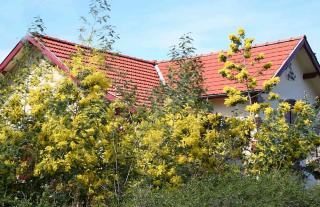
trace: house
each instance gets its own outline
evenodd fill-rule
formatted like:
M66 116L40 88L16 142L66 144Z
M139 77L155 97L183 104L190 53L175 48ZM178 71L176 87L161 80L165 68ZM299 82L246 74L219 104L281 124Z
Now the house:
M312 102L318 96L320 96L320 65L305 36L287 39L274 42L270 42L254 46L252 50L253 55L260 53L265 53L265 58L261 63L250 67L248 71L253 72L259 69L267 62L274 63L270 69L257 77L258 84L257 91L261 90L263 81L275 76L280 77L280 83L272 91L279 93L282 99L288 100L307 99ZM124 55L111 53L106 53L106 59L108 67L107 74L114 82L129 81L129 86L136 86L137 98L138 104L150 104L148 99L151 94L153 88L164 82L168 73L168 67L173 63L170 61L150 61ZM71 42L47 36L30 34L23 38L15 47L0 65L0 71L5 72L15 67L15 59L19 59L24 50L24 42L29 42L43 57L62 70L68 72L69 69L65 63L70 60L71 55L76 52L76 44ZM237 86L234 82L224 79L218 74L218 70L223 67L223 63L218 62L218 53L211 53L199 56L203 64L204 86L208 92L202 96L209 99L214 104L215 112L220 112L225 115L231 115L234 110L240 111L244 112L244 106L228 108L223 105L226 95L223 91L224 85ZM107 98L112 100L118 97L114 87L109 92ZM262 95L255 101L264 101L265 97ZM241 57L235 54L231 59L236 60ZM86 50L91 49L81 45L81 47Z
M282 99L287 100L295 100L308 98L309 101L313 101L315 97L320 95L320 86L319 88L320 78L319 73L320 67L316 57L311 48L305 36L294 38L273 42L269 42L264 44L256 45L252 48L252 55L254 56L260 53L265 53L265 58L260 64L256 64L248 68L249 72L253 74L260 69L266 62L272 62L272 67L261 75L257 76L258 87L257 88L258 91L262 89L263 81L267 80L274 76L280 77L280 82L273 90L273 92L279 93ZM214 104L214 108L216 112L220 112L225 115L231 115L235 110L239 113L244 113L244 106L232 107L232 108L224 106L224 100L226 96L223 90L224 86L234 86L244 90L243 86L235 84L235 83L222 77L218 72L223 67L223 63L219 62L217 58L218 53L212 53L210 54L199 56L204 66L204 84L207 89L207 94L203 95L206 97ZM159 62L159 68L165 77L168 73L168 67L171 61ZM240 54L236 54L230 59L234 61L241 59ZM257 101L264 101L267 97L259 96Z

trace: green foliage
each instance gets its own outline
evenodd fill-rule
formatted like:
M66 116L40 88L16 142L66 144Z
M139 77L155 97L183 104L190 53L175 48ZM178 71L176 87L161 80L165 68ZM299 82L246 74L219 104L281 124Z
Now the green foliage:
M127 197L121 206L132 207L143 206L156 207L161 206L165 207L210 206L223 206L227 207L238 206L246 206L250 207L261 206L294 206L298 207L317 206L320 204L320 189L317 188L305 190L301 179L299 176L287 173L272 172L274 173L265 174L258 177L252 176L241 176L237 174L228 174L223 176L219 175L212 175L199 179L192 180L186 184L176 188L168 188L160 190L153 190L147 187L136 189L132 195Z
M180 39L178 45L173 46L169 53L171 60L172 65L169 66L169 72L167 77L165 77L165 83L160 84L160 86L154 89L154 95L152 100L154 113L161 111L164 104L169 105L173 112L178 111L187 105L192 108L202 110L211 110L212 106L206 101L208 100L202 98L206 91L203 85L203 79L202 72L203 66L200 58L195 56L195 49L192 44L193 40L189 35L183 35Z
M254 40L253 38L246 38L246 35L244 29L240 28L236 34L229 35L230 43L228 52L220 52L218 56L218 60L224 63L223 68L219 70L220 75L225 78L233 81L238 84L239 88L237 88L226 86L224 90L228 97L225 100L225 106L233 106L249 102L249 104L253 104L253 98L257 96L256 92L262 90L257 88L258 84L256 79L258 75L262 75L264 71L265 71L271 68L272 64L271 62L265 63L262 68L258 70L253 72L249 72L248 68L257 64L261 62L265 57L263 53L259 53L254 58L251 51ZM268 80L263 83L263 92L269 92L280 80L277 76ZM241 57L234 61L232 59L232 55L237 54Z
M31 26L28 31L28 32L33 33L35 33L44 34L44 33L46 29L43 19L39 16L35 16L37 17L34 17L34 21L32 22Z
M253 57L251 52L253 39L245 37L245 33L243 29L239 29L238 34L228 36L231 42L228 54L220 53L218 57L220 61L224 62L224 67L218 72L224 77L229 80L235 81L238 85L242 85L244 89L226 86L225 91L227 95L225 102L225 106L234 106L240 104L246 104L246 110L250 116L241 120L247 119L253 125L251 133L251 146L244 150L246 157L245 165L247 172L254 173L259 173L272 170L272 169L295 168L299 167L299 161L305 159L320 142L320 137L316 133L316 129L319 125L317 115L320 111L306 101L298 100L293 107L287 101L279 101L280 96L272 91L273 87L279 83L280 77L274 77L263 82L261 90L258 88L258 84L256 80L257 75L261 75L264 71L269 69L273 65L270 62L263 65L263 67L255 73L250 74L247 68L251 65L255 65L264 59L264 54L259 54ZM256 97L262 97L264 96L274 104L271 108L271 102L260 103L252 100ZM294 116L294 123L289 124L285 117L290 113ZM241 58L235 62L230 59L235 53L240 54ZM260 121L256 120L261 117Z
M141 142L138 163L142 173L146 176L151 185L155 186L172 185L179 185L192 177L199 176L212 172L221 173L239 168L235 164L236 161L242 160L242 151L249 144L250 138L250 132L254 126L251 121L244 120L244 121L234 118L225 118L218 114L214 114L200 113L190 107L187 107L176 113L170 113L171 109L162 116L151 114L147 119L142 121L137 130L137 135ZM164 111L168 106L164 105Z
M293 107L292 112L295 117L294 122L291 124L286 121L286 115L291 109L290 105L286 102L280 103L278 108L275 109L267 108L264 114L266 116L254 137L258 141L253 152L248 158L248 163L250 167L254 172L261 171L266 171L272 169L280 169L298 167L300 161L306 158L315 148L320 142L319 135L317 135L316 130L319 125L317 114L319 112L309 104L302 101L297 101Z
M119 37L115 31L113 26L108 23L110 18L109 14L111 10L111 6L107 0L90 0L89 9L89 13L87 17L81 15L81 20L83 24L79 30L80 32L79 39L85 44L92 47L93 46L101 49L107 51L112 49L112 46Z
M306 170L310 173L317 179L319 179L320 177L320 160L318 159L314 160L313 160L307 163Z
M50 192L55 192L53 200L62 198L67 203L97 204L103 203L112 196L120 197L131 180L129 175L134 173L134 155L133 124L135 115L130 112L124 103L117 101L110 104L104 99L110 83L103 72L96 71L95 65L100 63L99 53L93 52L88 64L83 58L81 50L73 58L69 65L71 72L77 79L76 85L66 74L60 74L58 70L42 60L25 67L29 69L27 73L19 68L12 72L16 75L11 79L15 83L15 77L19 79L21 74L25 74L25 81L21 83L20 91L11 91L1 109L0 149L1 189L6 194L12 194L18 197L21 190L30 197L30 193L38 190L47 185ZM72 194L72 198L65 196Z
M226 105L230 106L249 102L246 108L251 116L240 118L211 113L211 105L201 96L206 92L203 88L202 64L199 58L195 56L190 36L183 36L180 43L170 51L174 65L170 68L166 83L155 89L152 107L136 107L134 89L128 93L124 91L125 84L121 83L119 93L121 97L111 103L104 98L113 83L109 80L100 66L105 64L105 55L99 51L79 48L67 64L70 70L65 74L50 64L30 46L26 45L24 53L13 69L0 77L0 200L4 206L102 206L113 205L138 206L198 206L202 204L206 206L275 206L312 206L320 202L315 195L320 191L303 191L302 184L296 176L276 173L266 174L276 169L293 169L299 161L305 158L320 141L314 130L318 125L316 108L304 101L297 101L293 107L285 101L275 102L277 106L272 108L270 103L258 103L252 101L255 95L262 95L255 90L257 85L254 75L248 73L246 64L230 62L229 55L240 52L246 61L251 58L251 46L253 39L245 38L245 32L241 29L238 34L230 36L231 42L229 54L220 54L218 58L226 64L220 72L222 76L246 86L245 93L237 88L226 87L227 98ZM275 78L263 83L263 90L268 100L277 101L281 97L270 90L280 81ZM94 1L98 4L92 4L92 12L99 21L101 8L109 9L105 1ZM291 110L295 117L294 123L286 123L286 115ZM265 57L262 53L252 58L256 64ZM272 66L269 62L260 71L264 71ZM259 116L263 118L260 124L257 120ZM126 202L121 202L123 198L127 198Z
M135 140L133 140L133 131L137 115L130 112L130 106L120 100L110 103L104 98L111 84L104 71L97 70L105 61L104 54L96 50L84 51L80 48L69 63L70 73L65 74L50 64L33 48L27 45L22 56L13 69L6 73L5 77L1 77L1 82L0 129L0 192L9 203L9 198L14 198L11 205L36 205L43 206L39 200L43 198L48 203L59 206L64 205L105 205L107 200L111 197L119 198L132 181L131 176L135 174ZM108 49L114 41L110 35L114 34L111 28L106 30L108 26L106 13L110 8L106 1L91 1L90 12L95 22L99 22L101 28L97 30L92 26L91 36L96 34L103 50ZM41 18L37 18L34 24L36 28L43 31ZM48 195L41 196L44 192ZM21 204L16 200L22 200ZM111 40L106 37L108 34Z
M202 63L198 57L193 56L194 50L192 43L192 39L188 36L183 36L178 45L172 48L171 53L172 60L174 64L169 68L169 72L166 83L155 89L153 106L147 115L138 126L136 132L137 140L139 140L138 167L140 173L144 177L143 181L154 187L173 186L180 185L193 177L197 177L211 172L222 173L227 171L240 170L236 163L243 160L242 150L249 145L250 137L250 133L254 128L253 120L242 120L232 117L226 118L219 114L210 114L211 105L201 96L206 92L203 88Z

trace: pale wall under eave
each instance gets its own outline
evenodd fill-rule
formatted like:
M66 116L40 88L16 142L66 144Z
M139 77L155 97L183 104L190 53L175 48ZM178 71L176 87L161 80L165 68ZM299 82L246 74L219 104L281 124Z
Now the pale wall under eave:
M294 99L296 100L305 99L310 102L313 102L315 97L320 95L320 80L319 76L311 79L303 80L303 73L311 73L316 71L310 59L305 50L306 49L301 49L301 50L293 60L292 59L291 66L292 70L296 76L295 80L288 80L289 67L281 74L280 79L280 83L272 91L281 95L281 99ZM226 107L224 104L224 97L219 97L217 98L213 98L210 100L214 105L214 111L222 114L226 116L232 116L235 112L238 113L238 116L245 116L248 114L244 111L246 104L240 106L234 107ZM275 102L271 104L275 107ZM266 100L265 96L262 97Z

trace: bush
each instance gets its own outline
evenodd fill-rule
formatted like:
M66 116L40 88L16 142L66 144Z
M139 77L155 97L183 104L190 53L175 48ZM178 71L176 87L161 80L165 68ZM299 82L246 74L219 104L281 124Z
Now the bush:
M147 188L135 190L131 196L127 197L125 202L122 203L122 206L130 207L145 206L151 207L162 206L172 207L201 206L319 206L320 202L320 187L306 190L304 188L303 181L300 176L287 173L274 172L267 174L259 176L261 177L232 175L218 176L213 175L202 179L194 180L178 188L172 189L152 190Z
M89 52L79 48L68 64L71 74L57 73L56 69L41 57L26 56L16 68L8 72L0 81L0 186L0 206L108 206L114 197L117 204L123 200L123 196L131 195L123 202L125 206L253 206L259 205L282 206L311 206L317 203L317 190L304 191L302 182L297 176L277 174L262 175L275 169L292 169L299 161L304 159L320 141L320 137L313 131L318 124L318 109L302 101L297 101L293 108L296 117L294 124L287 124L285 117L292 107L286 102L280 102L278 108L272 108L267 104L252 103L246 107L249 118L227 117L212 113L208 101L198 97L203 95L200 59L192 58L191 38L184 37L178 47L172 50L172 60L177 63L170 73L166 85L161 85L152 107L133 107L135 90L127 92L114 102L105 101L105 95L111 83L99 66L104 66L105 62L104 56L95 50L90 51L90 59L82 54ZM247 69L243 66L226 62L223 74L230 75L230 67L239 71L238 82L245 81L248 86ZM247 100L238 89L227 87L227 105L234 105L240 101ZM244 174L252 174L245 177L224 174L240 171ZM268 89L278 81L273 80L266 83ZM264 119L258 122L257 117L260 113ZM75 76L75 83L70 80L69 75ZM250 90L254 89L254 78L252 81ZM202 178L212 173L217 176ZM243 39L244 31L240 30L239 34ZM136 188L143 185L149 188ZM237 43L239 39L231 36ZM278 95L269 93L273 98ZM227 56L220 56L225 61ZM259 180L252 175L259 175Z

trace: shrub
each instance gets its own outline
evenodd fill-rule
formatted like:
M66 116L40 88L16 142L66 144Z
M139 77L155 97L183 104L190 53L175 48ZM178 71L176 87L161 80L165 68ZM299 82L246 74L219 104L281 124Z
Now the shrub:
M223 176L213 175L200 179L193 180L178 188L168 188L160 190L153 190L149 188L138 188L123 202L121 206L131 207L144 206L152 207L163 206L167 207L208 206L275 206L318 206L320 203L320 188L305 190L302 178L298 175L287 173L274 172L262 175L258 177L252 176L244 176L231 174Z

